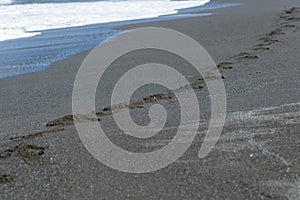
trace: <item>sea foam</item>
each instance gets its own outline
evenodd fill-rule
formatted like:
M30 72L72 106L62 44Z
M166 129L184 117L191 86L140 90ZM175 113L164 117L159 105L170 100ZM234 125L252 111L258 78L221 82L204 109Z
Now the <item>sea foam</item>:
M191 0L181 1L159 0L130 0L128 1L103 1L95 2L73 3L54 3L32 4L6 5L1 5L0 8L0 41L34 36L41 33L38 31L44 30L69 27L79 26L98 23L103 23L128 20L148 18L156 17L160 15L172 14L176 14L178 9L199 6L209 2L209 0ZM0 0L4 4L4 2L10 3L10 0Z
M12 2L12 0L0 0L0 5L5 5L13 3Z

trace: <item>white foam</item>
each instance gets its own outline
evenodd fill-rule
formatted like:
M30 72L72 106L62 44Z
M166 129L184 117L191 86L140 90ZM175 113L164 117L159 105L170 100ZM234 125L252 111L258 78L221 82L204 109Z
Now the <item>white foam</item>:
M0 41L24 37L28 37L40 34L40 30L78 26L90 24L111 22L156 17L160 15L171 14L177 13L177 9L199 6L209 2L209 0L191 0L181 1L159 0L131 0L127 1L105 1L81 3L57 3L35 4L12 5L0 6Z
M12 2L12 0L0 0L0 5L2 5L11 4Z

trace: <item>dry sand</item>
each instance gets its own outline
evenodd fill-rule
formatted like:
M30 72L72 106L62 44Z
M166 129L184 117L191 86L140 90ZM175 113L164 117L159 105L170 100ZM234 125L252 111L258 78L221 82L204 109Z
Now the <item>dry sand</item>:
M179 160L167 167L155 172L139 175L123 173L106 167L91 156L81 143L73 125L71 106L72 87L76 73L87 52L56 63L50 68L40 72L0 80L1 107L0 178L0 199L111 199L155 199L159 198L174 199L189 199L193 198L206 199L300 199L300 141L298 137L300 128L300 30L300 2L296 0L282 0L278 1L268 0L229 0L225 2L242 2L243 6L212 10L215 15L133 25L121 28L128 29L149 26L170 28L189 35L203 45L213 58L222 72L227 93L228 113L223 133L218 143L210 154L203 159L198 159L197 155L204 135L207 122L205 118L209 115L206 89L197 86L198 82L193 82L203 111L203 119L199 133L191 147ZM129 142L118 136L108 108L98 113L101 123L105 125L107 133L114 142L126 149L137 151L145 147L158 148L169 142L178 119L178 110L171 96L157 95L159 103L165 106L170 113L171 119L162 136L144 143ZM147 98L132 105L122 105L131 108L133 117L141 123L147 121L147 107L152 104L154 98L142 90L141 95ZM156 56L168 63L168 57L158 54ZM135 64L140 61L129 59L129 64ZM101 109L107 105L99 103Z

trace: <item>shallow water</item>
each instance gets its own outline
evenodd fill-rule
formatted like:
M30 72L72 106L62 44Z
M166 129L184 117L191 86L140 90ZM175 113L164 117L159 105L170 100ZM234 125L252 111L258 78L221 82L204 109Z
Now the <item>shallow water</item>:
M210 13L198 14L196 12L220 7L235 6L231 4L225 4L209 3L204 6L183 9L174 14L174 4L167 0L163 0L158 3L167 2L172 6L166 7L164 11L157 10L150 15L144 16L148 19L143 19L125 21L102 23L95 24L95 18L88 15L80 22L75 20L74 24L66 19L60 23L59 17L53 18L39 17L47 21L40 20L34 21L39 16L31 16L31 19L25 19L5 18L6 23L11 25L5 27L2 22L0 24L0 38L5 39L11 37L19 39L7 40L0 42L0 78L3 78L42 70L50 66L54 62L58 61L94 47L120 31L113 28L118 26L135 23L160 20L165 20L184 17L191 17L211 14ZM20 1L13 1L13 5L1 5L0 9L7 11L11 7L21 6L20 9L29 6L37 6L62 5L60 6L70 5L75 6L79 3L66 3L54 4L50 3L36 4L31 4L38 1ZM191 6L201 4L208 1L202 0L198 2L194 1L184 1L180 4L176 4L178 7L190 5ZM142 15L137 15L134 13L127 18L129 19L137 17L142 18ZM92 2L88 0L87 6L97 5L100 2ZM115 20L126 20L121 14L113 19ZM8 27L18 26L18 22L21 26L20 30ZM78 16L80 18L86 14L82 12ZM157 18L158 14L169 14ZM35 28L29 24L25 24L35 22ZM104 22L109 20L108 18L103 19L99 18ZM39 31L27 32L29 30L36 30L40 29ZM56 27L64 27L69 26L65 28L53 29ZM25 12L21 15L30 15ZM81 25L87 23L87 25L79 26L75 25ZM136 1L132 0L131 3L136 3ZM4 20L0 16L0 21ZM46 27L49 22L50 27ZM12 31L12 35L7 34ZM25 4L20 5L20 3L29 3ZM150 0L148 3L154 3ZM51 1L42 1L46 3ZM122 1L126 4L128 1ZM62 12L64 16L66 14Z

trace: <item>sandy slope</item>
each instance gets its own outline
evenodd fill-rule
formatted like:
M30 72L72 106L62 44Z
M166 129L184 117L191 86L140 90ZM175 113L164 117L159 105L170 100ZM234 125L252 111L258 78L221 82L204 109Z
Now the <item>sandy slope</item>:
M137 199L144 198L163 198L242 199L276 198L281 199L299 199L299 159L300 102L300 70L299 66L300 56L300 3L295 0L276 1L243 0L243 6L213 11L216 15L200 18L192 18L130 26L125 28L152 26L171 28L182 32L194 38L206 48L219 66L225 79L228 108L228 115L222 136L212 152L203 159L198 159L197 155L204 135L209 113L206 89L195 89L204 116L199 133L190 149L177 161L166 168L155 172L141 175L126 174L109 168L96 161L84 148L77 135L71 119L67 116L58 120L61 126L44 127L46 123L71 113L71 93L75 75L85 53L54 64L52 68L39 72L22 76L0 80L1 107L1 149L0 166L1 170L0 185L1 197L15 199L47 197L48 198L68 199L129 198ZM167 108L170 118L163 134L153 140L137 143L128 140L119 136L109 113L99 113L100 121L106 128L107 133L114 142L124 148L135 151L160 147L169 142L178 121L178 104L170 99L162 98L158 101ZM132 117L141 123L145 123L148 119L146 114L151 102L143 104L144 108L132 110ZM170 57L152 51L151 55L168 63L172 61ZM127 60L129 64L140 63L129 56ZM145 53L138 59L145 59L149 54ZM107 106L100 103L99 107ZM142 91L145 97L147 92ZM295 10L289 9L296 6Z

